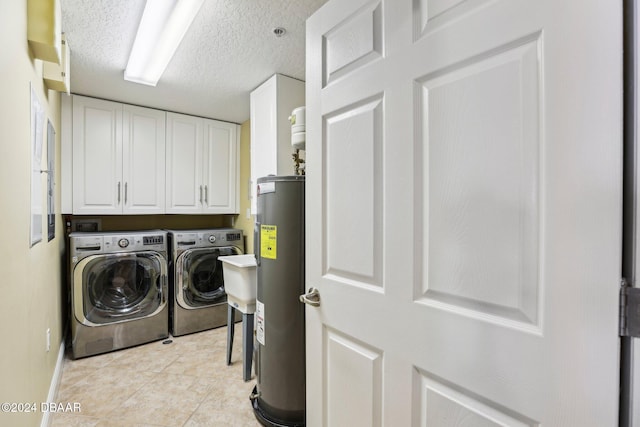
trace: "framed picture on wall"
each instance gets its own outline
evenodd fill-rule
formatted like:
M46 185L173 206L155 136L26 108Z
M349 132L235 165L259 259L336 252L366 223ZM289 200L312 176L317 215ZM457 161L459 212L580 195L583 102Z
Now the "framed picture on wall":
M44 109L32 85L30 83L31 109L30 129L31 147L31 195L30 218L30 245L33 246L42 240L42 195L41 172L42 147L44 139Z
M48 237L48 241L51 241L55 236L55 207L54 203L55 199L55 131L50 120L48 120L47 135L47 215Z

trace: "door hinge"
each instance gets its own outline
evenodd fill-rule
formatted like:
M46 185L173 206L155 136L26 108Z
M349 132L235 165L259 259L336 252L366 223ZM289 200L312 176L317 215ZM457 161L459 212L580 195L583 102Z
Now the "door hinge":
M621 279L620 298L620 329L619 334L623 337L640 337L640 288L630 286L625 278Z

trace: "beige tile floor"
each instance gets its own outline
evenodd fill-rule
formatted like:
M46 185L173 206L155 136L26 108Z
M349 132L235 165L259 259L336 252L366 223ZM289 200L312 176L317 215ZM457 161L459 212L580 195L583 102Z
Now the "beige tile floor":
M248 398L255 384L255 378L245 383L242 378L241 324L237 324L231 366L226 366L226 327L179 337L170 337L172 344L163 344L159 341L131 348L77 360L65 357L61 382L56 399L56 403L80 403L80 412L54 413L50 420L50 425L56 427L84 426L109 427L136 427L258 426Z

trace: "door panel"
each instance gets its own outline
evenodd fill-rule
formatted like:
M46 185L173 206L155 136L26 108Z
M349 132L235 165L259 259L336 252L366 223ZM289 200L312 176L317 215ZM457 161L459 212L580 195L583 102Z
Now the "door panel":
M124 125L123 140L123 180L125 187L123 213L140 214L165 213L165 112L153 109L124 105L123 120Z
M380 58L382 54L382 17L381 12L382 6L380 2L373 2L336 26L324 36L323 42L326 50L326 58L324 65L325 85L329 84L344 75L370 62Z
M373 427L382 425L382 352L355 340L336 331L327 330L325 334L324 343L327 353L325 364L328 381L326 385L327 401L327 417L328 425L342 426L365 425ZM356 382L352 382L354 378L358 378Z
M91 214L120 213L122 208L122 108L122 104L78 96L74 96L73 101L73 208L73 214Z
M204 180L207 190L205 194L205 204L207 209L224 209L229 207L231 200L231 192L228 184L232 175L230 170L233 165L231 164L232 143L236 139L231 137L231 129L223 129L211 126L207 126L208 134L205 138L205 158L207 161Z
M621 260L621 5L564 2L408 0L398 1L332 0L307 21L307 177L306 220L307 286L319 289L321 306L307 306L307 425L543 426L616 426L618 405L618 288Z
M468 391L452 385L441 379L435 378L427 373L416 370L414 374L414 396L416 400L414 404L413 425L443 427L456 426L483 427L506 426L520 427L541 425L535 422L486 400Z
M328 137L325 152L328 164L333 166L325 171L326 203L325 201L326 261L325 274L335 275L337 280L354 280L377 286L382 286L381 268L382 250L382 241L379 234L382 218L382 174L376 172L380 170L382 139L382 121L383 107L382 100L378 98L362 104L353 105L341 110L338 114L328 117L325 124ZM357 169L351 166L355 158L359 164ZM359 208L353 209L354 203Z
M237 202L237 191L236 186L238 170L237 143L237 125L210 120L205 120L204 129L204 159L203 182L205 186L205 193L203 210L207 213L232 213L238 211Z
M540 284L539 279L539 186L541 165L539 158L541 147L539 111L540 106L539 79L539 33L487 53L441 72L436 72L419 81L416 95L421 113L416 126L421 132L416 141L416 152L423 152L416 167L423 175L416 185L416 198L421 201L422 235L417 244L421 253L422 285L416 296L422 303L443 305L454 311L465 310L481 317L491 316L497 323L514 321L533 326L538 326Z
M166 213L198 213L202 212L203 194L203 189L201 181L202 173L203 138L203 126L201 118L172 113L167 113L167 137L166 168Z

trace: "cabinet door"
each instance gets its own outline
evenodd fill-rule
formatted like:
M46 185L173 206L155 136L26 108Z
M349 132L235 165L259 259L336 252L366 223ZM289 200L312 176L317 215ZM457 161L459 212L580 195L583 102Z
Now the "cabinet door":
M123 214L163 214L165 209L165 112L158 110L133 106L124 105L123 115Z
M122 212L123 189L122 174L122 104L74 95L73 102L73 141L72 145L73 167L73 214L116 214Z
M256 213L256 191L257 179L272 174L277 174L277 130L276 77L274 76L250 94L251 158L251 212Z
M282 75L276 74L256 89L250 94L251 128L251 209L255 214L256 206L256 189L257 179L271 174L278 175L293 175L295 171L292 155L295 151L291 144L291 126L289 117L293 109L305 105L305 86L304 82Z
M238 213L237 197L238 165L238 141L237 137L239 132L238 125L211 120L204 120L204 139L203 172L204 194L203 212L208 213Z
M201 213L204 199L204 187L202 183L203 119L196 117L167 112L166 159L166 213Z

